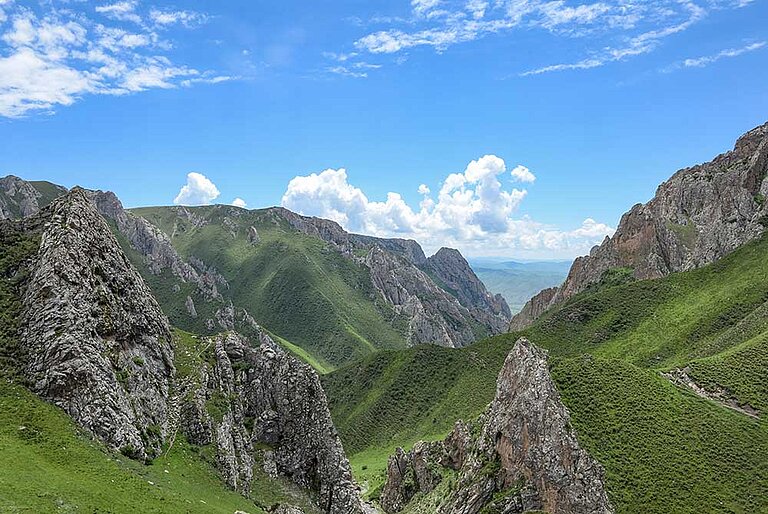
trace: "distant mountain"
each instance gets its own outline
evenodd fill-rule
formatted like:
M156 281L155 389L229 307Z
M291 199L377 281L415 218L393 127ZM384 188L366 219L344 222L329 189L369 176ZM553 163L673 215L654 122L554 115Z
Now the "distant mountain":
M561 284L567 276L572 261L535 261L529 262L501 261L486 259L471 259L470 262L474 271L490 291L502 295L507 302L513 314L519 312L528 300L544 289Z
M762 234L768 223L768 122L748 132L738 139L733 150L717 157L711 162L680 170L658 188L655 197L646 204L637 204L623 216L615 234L593 249L590 254L575 261L564 283L556 291L546 290L538 297L534 297L512 321L512 330L525 328L549 308L601 281L606 274L618 270L637 279L659 278L673 272L690 270L715 261Z
M67 188L43 181L27 181L11 175L0 179L0 219L7 219L28 216L36 213L42 208L48 205L55 199L67 192Z

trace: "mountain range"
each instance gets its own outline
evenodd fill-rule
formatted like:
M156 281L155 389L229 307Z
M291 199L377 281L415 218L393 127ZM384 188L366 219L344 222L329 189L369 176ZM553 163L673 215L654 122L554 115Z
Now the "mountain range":
M521 311L529 300L541 291L561 284L567 276L571 265L571 261L542 261L522 262L491 259L471 259L470 264L477 275L490 291L502 295L509 305L511 311L515 314Z
M533 266L472 267L458 251L444 248L428 258L417 242L350 234L333 221L302 216L282 208L251 210L230 206L124 208L115 194L6 177L0 180L0 457L0 510L12 512L108 512L433 513L634 513L765 512L768 508L768 428L763 417L768 404L768 276L765 196L768 192L768 123L739 137L734 149L705 164L681 170L660 186L654 199L625 213L614 236L575 262L559 287L556 267L515 288L554 286L534 296L516 316L501 294L491 293L481 279L488 271L524 273Z

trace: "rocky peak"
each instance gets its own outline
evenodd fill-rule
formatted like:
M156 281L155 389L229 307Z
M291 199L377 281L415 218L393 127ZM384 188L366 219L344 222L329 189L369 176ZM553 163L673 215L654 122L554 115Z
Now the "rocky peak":
M166 432L168 387L174 370L168 322L143 280L128 261L103 218L97 212L86 191L76 187L38 215L45 221L38 255L30 268L30 279L23 297L24 309L21 322L21 343L26 353L26 373L34 391L67 411L76 422L93 433L112 447L136 458L151 457L157 453Z
M192 443L202 446L212 444L216 446L218 466L227 482L234 488L247 493L253 480L255 466L272 477L283 476L313 493L317 504L323 512L334 514L353 514L362 512L362 504L340 441L330 416L325 395L314 370L287 354L261 331L258 344L254 345L234 332L209 338L211 359L203 362L197 378L186 382L200 385L185 394L192 399L182 407L182 429Z
M593 249L588 256L576 259L565 282L544 306L547 294L536 297L532 305L513 320L512 326L519 329L529 325L548 308L564 301L599 281L607 271L613 268L630 268L636 279L658 278L673 272L685 271L714 262L762 234L768 221L768 180L768 123L740 137L733 150L717 157L710 162L680 170L658 187L655 197L646 204L639 204L623 215L615 234Z
M398 512L419 494L429 499L430 492L434 490L431 506L443 514L476 514L482 512L522 513L532 511L543 511L555 514L605 514L613 512L605 488L603 468L580 446L570 422L569 412L562 403L549 373L547 353L524 339L519 339L509 354L498 377L496 396L486 412L472 427L459 423L447 439L438 443L419 443L408 453L400 451L390 458L387 480L382 493L382 504L387 512ZM456 470L455 482L438 492L443 473L436 471L442 468L447 471ZM428 511L414 507L413 512Z
M41 209L46 206L57 197L67 193L66 188L45 182L29 182L12 175L0 178L0 219L10 219L29 216L37 213Z
M418 267L422 267L426 264L427 259L420 245L414 240L398 238L381 238L356 234L351 235L353 240L357 245L370 246L374 245L402 258L409 263Z
M488 311L495 316L499 317L501 323L506 324L512 314L506 302L501 295L492 295L474 272L469 264L458 250L447 248L442 248L436 253L427 259L427 267L435 276L440 281L456 296L462 305L482 311Z
M371 277L374 286L394 309L396 313L405 315L409 321L408 341L413 345L429 343L454 348L466 346L476 340L472 330L470 313L454 297L438 286L420 269L411 265L404 259L386 251L378 246L373 246L363 262L370 269Z

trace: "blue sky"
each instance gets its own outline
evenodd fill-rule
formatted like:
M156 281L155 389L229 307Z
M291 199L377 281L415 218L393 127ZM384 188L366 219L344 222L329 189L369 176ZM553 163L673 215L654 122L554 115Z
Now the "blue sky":
M679 168L707 160L730 148L738 135L768 120L768 4L765 0L627 1L456 0L179 2L150 1L0 0L0 173L115 191L127 206L244 201L251 208L282 204L304 213L334 218L348 229L388 236L415 237L430 250L448 244L468 254L526 258L568 258L584 253L616 226L623 211L651 197L657 185Z

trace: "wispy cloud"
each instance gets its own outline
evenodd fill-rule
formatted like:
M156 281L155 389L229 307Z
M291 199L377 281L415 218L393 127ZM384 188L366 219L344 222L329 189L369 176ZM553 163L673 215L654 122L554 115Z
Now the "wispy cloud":
M573 3L560 0L410 0L410 16L376 20L390 27L369 33L354 41L355 54L374 54L379 55L400 54L417 47L430 47L439 53L447 51L452 46L473 41L493 35L500 35L517 30L540 30L557 37L584 38L594 46L594 50L571 62L551 63L520 73L522 77L559 71L591 69L652 52L658 48L666 38L685 31L715 11L744 7L750 4L751 0L674 0L628 2L624 0L605 0Z
M70 4L82 10L58 9L45 2L45 12L40 13L8 1L0 0L0 11L7 21L0 28L0 116L14 118L37 112L51 112L57 107L71 105L87 95L124 95L158 88L167 89L201 83L219 83L233 78L174 62L169 55L173 46L169 41L166 26L176 23L187 26L206 17L186 11L163 14L164 18L154 9L149 9L146 16L141 15L137 1L122 1L91 6L87 3Z
M723 50L713 55L685 59L681 64L685 67L705 67L722 59L736 57L746 53L755 51L764 48L768 43L763 41L759 42L753 43L740 48L730 49Z
M122 21L130 21L134 23L141 24L142 20L141 16L136 13L137 1L127 0L129 1L120 1L115 3L102 5L95 7L95 11L112 19Z
M154 8L149 11L149 19L154 23L158 25L165 26L177 24L181 24L187 27L191 27L205 23L209 20L209 16L206 14L185 10L172 11L155 9Z
M354 78L368 78L368 73L364 71L359 71L352 68L345 66L339 65L337 66L331 66L325 69L327 72L338 75Z

